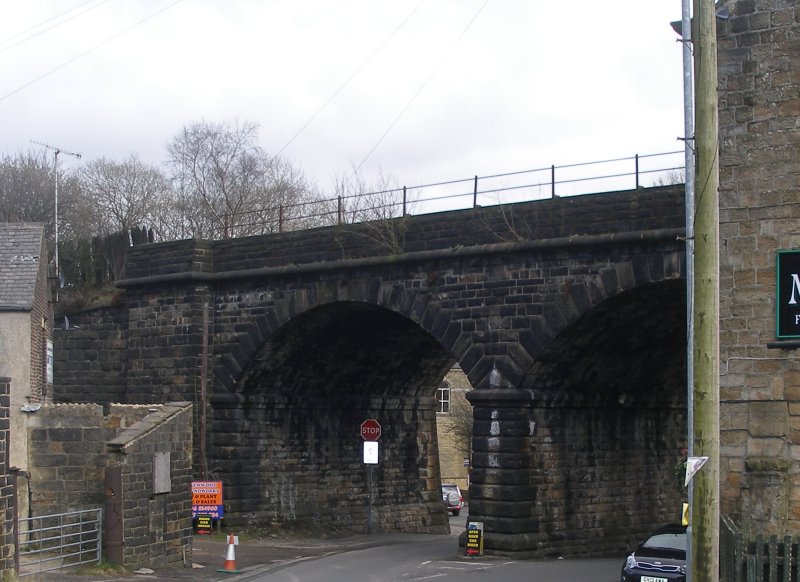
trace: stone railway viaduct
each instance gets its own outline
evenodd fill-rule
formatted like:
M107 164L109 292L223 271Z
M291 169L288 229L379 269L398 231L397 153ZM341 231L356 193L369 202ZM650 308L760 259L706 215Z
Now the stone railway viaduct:
M365 528L366 474L361 459L358 425L366 417L378 417L385 427L377 476L377 525L384 530L442 531L447 527L439 500L433 401L436 387L450 363L459 362L470 378L474 420L470 519L485 522L487 548L545 556L572 550L591 554L625 546L653 522L674 518L680 492L670 485L686 431L684 361L685 331L682 188L672 187L548 201L419 217L393 225L356 225L225 242L182 241L135 249L119 301L109 308L70 317L79 326L56 337L57 400L156 402L183 398L196 403L195 466L226 482L230 522L298 523L356 530ZM727 14L718 20L720 197L720 460L706 465L720 470L721 511L751 533L795 534L800 526L800 372L795 351L800 341L776 342L776 251L800 248L800 78L800 7L792 0L722 0L716 5ZM389 253L377 243L382 228L405 228L402 252Z
M70 317L78 327L58 335L56 400L146 403L186 400L196 403L195 471L225 482L228 524L259 523L360 531L367 527L367 477L358 426L365 418L377 418L383 425L380 462L375 470L375 525L383 531L446 532L448 525L441 505L435 417L435 392L447 370L457 361L470 379L474 419L469 519L485 523L487 549L538 556L623 551L654 523L677 518L682 495L673 473L686 438L684 201L682 185L499 206L217 242L190 240L133 248L116 306ZM402 236L402 250L389 251L381 242L387 228Z

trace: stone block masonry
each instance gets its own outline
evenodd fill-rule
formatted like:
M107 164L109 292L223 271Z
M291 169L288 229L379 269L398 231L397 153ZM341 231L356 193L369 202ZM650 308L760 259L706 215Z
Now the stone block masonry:
M121 527L122 565L130 568L147 567L180 566L191 556L191 509L190 490L192 455L192 406L187 403L172 403L164 405L114 405L78 404L47 405L32 414L29 420L31 511L33 515L45 515L106 506L108 492L105 488L106 471L117 469L122 477L122 490L113 492L122 504L123 515ZM155 454L168 454L168 491L155 490Z
M196 430L197 475L203 462L226 489L226 523L360 531L366 530L367 482L358 427L365 418L378 418L384 427L379 465L375 469L375 527L385 531L443 532L448 527L441 501L435 410L435 391L446 371L458 362L473 389L488 389L493 371L524 394L548 393L545 407L567 399L602 432L584 457L614 464L615 431L602 429L603 406L610 407L609 417L635 422L639 413L617 411L621 405L651 408L686 391L680 389L684 287L683 192L680 185L403 218L404 249L388 249L370 236L373 225L358 224L226 241L184 241L132 248L123 287L127 316L119 315L116 335L111 311L97 312L97 327L88 317L73 345L57 362L97 361L110 343L124 336L124 371L108 370L109 392L116 395L124 377L124 401L132 403L198 401L206 393L205 430ZM529 472L532 452L511 438L495 455L478 455L475 514L488 524L487 547L497 551L554 552L568 532L594 531L623 552L623 534L636 519L668 519L668 503L638 506L619 520L612 502L583 503L546 480L519 487L515 480ZM567 407L539 422L558 439L591 437L585 432L560 428L571 412ZM560 468L572 488L580 489L584 475L618 475L606 466L579 474ZM658 442L660 458L678 454L678 430ZM79 365L70 371L70 386L58 391L65 398L80 399ZM649 499L656 499L660 470L642 484ZM100 393L104 376L99 373L84 392ZM529 422L514 418L508 430L527 432ZM669 410L669 423L678 428L686 421ZM601 510L593 531L584 525ZM533 506L549 512L547 516L531 516ZM554 464L561 455L542 456ZM139 518L137 529L153 522Z
M121 467L122 495L123 564L129 568L148 567L181 566L191 555L192 528L190 487L192 479L192 407L190 403L176 402L157 407L140 421L122 432L108 443L112 462ZM169 473L168 480L169 486L164 490L162 476L157 474L156 454L167 460Z
M797 532L800 527L800 383L796 351L770 348L775 339L776 250L800 248L800 138L799 104L800 86L800 9L795 1L728 1L729 19L718 20L720 111L720 270L721 512L737 518L746 532L784 535Z

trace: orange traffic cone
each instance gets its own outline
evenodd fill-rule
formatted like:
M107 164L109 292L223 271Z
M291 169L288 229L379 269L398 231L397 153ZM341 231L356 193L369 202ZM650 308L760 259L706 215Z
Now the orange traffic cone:
M236 568L234 546L236 541L234 535L227 535L228 543L226 557L223 567L217 570L218 572L231 573L238 573L241 571Z

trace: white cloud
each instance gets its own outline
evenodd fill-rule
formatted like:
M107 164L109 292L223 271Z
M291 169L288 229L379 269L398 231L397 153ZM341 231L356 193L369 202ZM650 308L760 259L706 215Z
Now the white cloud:
M387 131L387 135L362 167L367 176L381 167L406 182L439 180L675 149L682 127L681 51L668 22L680 18L679 1L651 0L546 2L527 0L339 0L182 0L96 0L68 5L56 0L14 3L0 23L0 152L11 153L30 147L30 140L47 141L91 157L121 158L133 152L156 164L165 158L164 146L182 125L198 120L227 121L237 118L260 123L262 144L268 152L278 152L315 115L313 121L282 153L325 189L332 175L346 173L354 162L359 164ZM76 5L86 12L15 47L20 33Z

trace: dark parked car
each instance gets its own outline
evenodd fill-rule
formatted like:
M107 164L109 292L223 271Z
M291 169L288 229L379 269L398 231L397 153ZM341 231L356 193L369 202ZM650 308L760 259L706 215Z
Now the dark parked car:
M442 497L443 501L447 506L448 511L454 516L458 516L463 506L463 498L459 488L456 484L442 483Z
M686 582L686 527L678 524L669 524L660 528L639 544L635 550L628 556L621 572L621 582Z

